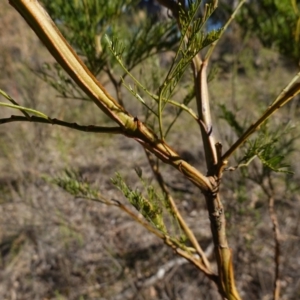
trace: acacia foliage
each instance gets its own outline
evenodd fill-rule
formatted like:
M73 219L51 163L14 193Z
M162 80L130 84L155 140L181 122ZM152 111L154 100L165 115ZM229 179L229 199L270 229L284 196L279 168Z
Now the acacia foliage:
M263 0L261 1L251 1L245 4L240 14L237 18L238 23L245 32L249 32L256 35L264 46L278 51L282 54L298 62L300 58L300 16L299 1L293 0Z

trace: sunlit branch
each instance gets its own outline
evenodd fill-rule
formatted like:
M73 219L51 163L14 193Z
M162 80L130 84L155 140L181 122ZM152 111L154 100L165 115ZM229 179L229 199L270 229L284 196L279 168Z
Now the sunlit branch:
M279 94L283 96L278 96L276 100L263 114L254 124L250 126L246 132L238 139L222 157L223 161L228 159L250 136L251 135L257 130L258 130L263 123L280 108L291 100L298 94L300 93L300 83L296 83L290 90L282 94Z

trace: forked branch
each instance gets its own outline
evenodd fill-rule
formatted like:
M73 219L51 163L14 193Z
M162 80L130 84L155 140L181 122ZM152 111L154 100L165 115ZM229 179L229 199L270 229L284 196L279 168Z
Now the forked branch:
M219 193L219 186L224 165L221 159L221 144L215 142L213 134L213 127L210 109L210 105L208 89L207 70L210 56L217 42L211 45L206 57L203 61L199 53L192 59L192 65L196 96L196 101L200 123L201 134L205 153L207 169L207 173L211 181L213 187L213 191L205 194L205 195L211 226L219 274L219 280L218 284L219 290L223 297L230 300L239 300L240 297L235 286L235 282L233 270L232 256L232 252L228 245L226 234L226 223L224 210ZM171 1L159 1L161 4L172 10L173 15L177 20L178 26L181 27L179 15L179 9L184 13L184 5L171 6ZM189 40L189 31L186 32L185 40ZM217 8L217 1L213 1L213 8ZM235 14L242 4L240 4L234 13ZM227 24L228 25L234 17L234 14ZM182 4L184 1L178 2Z
M204 192L209 192L212 188L210 181L201 173L185 161L169 146L158 138L155 133L135 117L131 116L128 112L111 97L96 79L89 71L69 45L59 31L56 26L47 13L37 1L23 0L10 0L9 2L23 17L43 42L53 56L70 76L93 101L96 105L122 128L126 136L134 139L164 162L173 166L183 174Z

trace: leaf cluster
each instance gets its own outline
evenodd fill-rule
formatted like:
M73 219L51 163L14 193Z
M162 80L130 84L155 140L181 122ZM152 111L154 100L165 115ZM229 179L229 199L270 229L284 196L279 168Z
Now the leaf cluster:
M120 174L118 172L115 177L112 179L112 183L122 192L125 197L135 208L139 213L141 213L146 220L161 232L166 233L167 231L163 218L163 206L162 206L164 202L161 196L158 195L152 185L147 184L143 181L141 175L140 178L143 184L146 191L147 197L144 197L142 193L138 190L134 190L127 185Z
M120 174L116 173L115 177L112 179L112 183L122 192L125 197L140 214L153 226L165 235L171 235L173 241L180 244L186 240L185 235L181 232L181 228L176 215L172 209L166 195L158 194L154 186L153 186L147 181L143 178L141 169L136 167L135 171L143 187L143 193L138 189L133 189L129 186L126 183ZM170 221L172 225L169 229ZM185 247L183 244L180 246Z
M261 130L258 135L254 138L246 142L245 151L244 155L240 161L239 166L247 165L256 157L260 160L263 165L263 173L270 173L270 171L279 172L289 174L294 174L290 169L290 165L283 162L288 154L294 151L294 145L295 138L289 136L289 134L293 128L290 124L287 125L283 128L277 128L269 129L268 122L262 126Z
M99 194L98 190L91 187L90 183L86 180L77 172L73 170L65 170L64 172L59 175L55 177L44 177L44 179L58 186L67 192L74 196L79 198L81 197L83 198L94 199L98 198Z
M190 64L193 58L203 49L217 40L220 36L222 30L213 30L207 33L205 31L205 24L215 9L213 4L207 4L203 18L198 15L202 0L198 0L196 1L188 1L188 11L182 8L179 13L180 33L181 35L178 49L165 79L160 88L160 95L167 99L171 97L175 88L179 82L186 69Z

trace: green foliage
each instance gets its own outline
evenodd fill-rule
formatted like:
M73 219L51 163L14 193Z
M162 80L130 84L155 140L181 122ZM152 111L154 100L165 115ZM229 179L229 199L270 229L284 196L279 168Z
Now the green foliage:
M179 15L181 27L180 29L181 35L179 45L171 66L168 71L165 81L161 84L159 91L159 100L165 102L172 97L174 90L187 68L190 64L192 59L204 48L211 44L218 39L222 31L221 29L217 31L213 30L207 33L204 32L204 27L208 19L215 9L212 4L207 5L207 9L205 14L202 18L197 16L201 4L201 0L193 2L190 1L190 4L188 12L181 10Z
M261 128L256 137L247 141L243 147L244 149L244 156L239 160L238 167L247 166L257 157L262 163L264 168L264 172L268 173L271 170L275 172L280 172L290 174L294 173L289 170L290 165L284 163L284 158L294 151L294 142L297 139L290 134L294 127L289 124L282 128L282 123L279 128L271 128L267 121ZM245 131L246 125L241 123L233 112L227 108L225 104L220 104L221 113L220 118L224 119L227 123L235 132L239 138Z
M99 195L99 191L91 187L90 183L88 182L75 171L71 170L65 170L63 173L56 177L44 177L46 180L58 186L67 192L76 197L81 197L91 199L97 199Z
M167 231L163 219L163 205L164 201L162 199L156 192L154 188L150 185L143 182L145 188L147 193L147 198L143 196L141 192L137 190L134 190L127 185L120 174L118 172L114 178L112 178L112 182L123 194L128 200L136 209L139 212L155 227L163 233L167 233Z
M101 38L103 34L109 32L116 22L117 18L124 16L124 12L129 13L132 8L138 2L135 0L120 0L116 1L94 0L84 1L86 0L74 0L66 1L60 0L54 1L44 0L43 3L46 9L66 38L79 54L84 57L85 62L93 74L98 74L105 64L108 58L105 49L101 49Z
M117 62L111 55L107 42L103 41L106 35L110 37L113 41L117 41L118 37L122 37L121 50L117 50L117 56L122 54L122 58L128 70L132 70L143 61L154 55L167 51L172 51L178 41L178 32L176 28L176 24L174 20L168 20L161 22L157 22L153 19L144 18L135 20L137 13L136 9L138 0L102 1L95 0L83 1L74 0L70 1L50 1L44 0L43 3L50 15L65 37L71 45L81 57L92 73L96 76L103 72L108 72L111 78ZM86 98L77 86L64 73L55 62L54 64L45 64L43 69L37 72L39 76L57 90L62 97L65 97L86 100ZM128 72L126 72L119 77L125 78Z
M264 0L262 1L251 1L245 5L237 19L242 28L246 31L253 32L260 40L264 46L277 49L281 53L299 62L300 56L300 18L299 3L295 0Z
M288 134L293 128L289 124L282 129L282 127L278 128L274 128L270 130L267 122L261 129L256 138L250 140L246 142L246 148L245 153L239 163L240 166L247 165L256 157L261 161L264 167L263 173L269 173L271 169L271 171L292 174L293 172L289 170L290 165L283 162L287 155L294 151L293 144L295 142L295 138L288 136Z
M122 68L126 68L126 74L144 60L156 54L168 51L173 51L178 41L176 25L174 21L156 22L152 19L143 21L137 28L131 28L129 32L123 32L125 29L115 30L110 34L105 35L110 50L118 63L122 62ZM128 38L124 38L125 35Z
M136 168L135 170L138 177L143 186L145 195L137 189L133 190L130 186L128 186L120 174L118 172L113 179L112 177L112 182L123 194L130 203L148 222L162 233L175 244L181 248L190 251L190 250L186 245L187 237L182 231L176 214L173 210L167 198L167 195L159 195L154 187L142 177L142 172L140 168Z
M126 66L128 70L132 70L136 66L144 60L156 54L174 50L176 45L178 41L177 30L175 22L171 20L166 21L162 23L160 22L156 22L152 19L149 19L142 22L137 28L133 28L128 39L124 39L122 36L122 44L124 48L122 52L122 57ZM120 37L120 33L116 32L115 37Z
M146 119L148 123L152 123L154 131L159 127L162 137L167 135L183 110L192 113L187 106L194 97L193 87L183 100L180 104L171 100L174 95L175 89L193 59L198 52L218 39L222 30L205 33L205 24L215 9L215 4L206 4L203 16L199 17L200 0L187 2L189 9L180 11L180 21L182 25L179 34L175 20L170 19L158 22L152 18L146 18L137 20L133 17L137 14L136 5L138 1L128 0L106 2L93 0L85 1L72 0L65 3L58 1L51 1L43 0L44 5L60 30L84 61L95 76L105 71L114 82L115 87L120 86L122 82L125 87L146 109ZM51 64L47 63L37 72L38 76L48 83L58 92L60 97L83 100L89 100L73 81L65 74L57 63ZM145 77L145 82L136 79L132 72L138 65L154 56L165 51L176 51L175 56L171 65L164 77L157 78L157 72L153 73L150 68ZM173 119L167 124L167 128L163 133L162 124L162 113L167 103L177 106ZM116 63L122 67L124 73L116 76ZM134 86L124 81L128 74L134 82ZM150 102L144 99L145 94L151 98ZM108 42L103 41L105 37Z
M136 168L136 172L144 188L146 194L146 198L138 189L134 190L126 184L122 177L118 172L111 182L118 188L133 207L153 226L161 232L166 235L170 233L165 224L165 218L172 219L173 225L173 234L179 236L180 240L174 237L172 241L185 248L184 243L186 239L185 235L181 233L180 226L176 220L176 216L172 210L166 198L158 194L153 186L143 179L141 169ZM75 197L82 198L108 203L107 200L102 201L102 198L99 191L91 186L92 185L74 170L66 170L56 177L44 176L45 180L56 185ZM164 214L167 210L168 214Z

